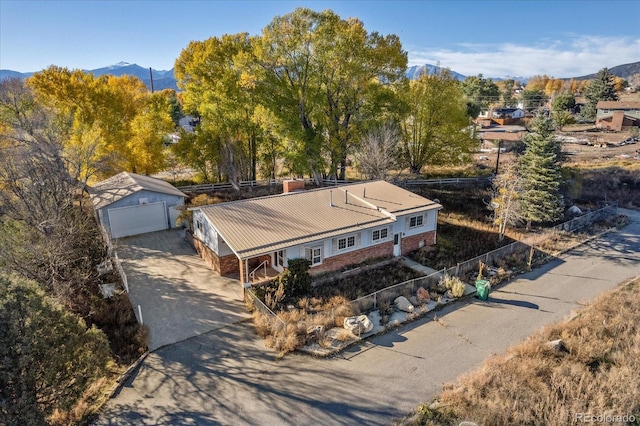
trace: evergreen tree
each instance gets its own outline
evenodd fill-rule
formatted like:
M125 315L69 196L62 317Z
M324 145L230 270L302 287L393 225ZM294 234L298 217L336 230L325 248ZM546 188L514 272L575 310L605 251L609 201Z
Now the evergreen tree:
M549 222L554 221L561 217L563 212L563 200L559 190L561 182L560 163L561 145L553 138L553 122L548 117L538 116L532 123L532 131L524 140L526 148L518 163L518 172L521 178L522 191L520 196L521 214L523 219L527 221L527 229L529 229L532 222Z
M593 121L596 117L597 109L597 103L600 101L616 101L618 98L615 88L615 76L606 68L604 68L597 73L595 80L589 83L585 91L586 105L581 109L581 114L584 119Z
M69 411L93 381L105 375L110 361L110 349L105 335L95 327L87 328L83 320L65 310L42 291L36 282L17 277L0 274L0 425L48 425L47 418L56 410Z

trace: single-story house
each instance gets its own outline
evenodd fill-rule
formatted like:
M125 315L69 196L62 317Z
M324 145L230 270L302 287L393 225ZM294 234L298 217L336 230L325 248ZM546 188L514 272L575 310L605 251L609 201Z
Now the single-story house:
M117 238L168 229L174 227L179 213L177 207L184 204L185 194L167 182L159 179L128 172L123 172L98 183L90 189L90 193L96 214L99 221L111 238Z
M522 118L526 115L523 109L517 108L497 108L492 111L492 118L501 119L499 118L505 119L503 118L518 119Z
M483 127L490 127L495 124L502 125L510 124L516 122L516 121L525 117L525 113L523 109L519 108L497 108L481 111L475 122Z
M640 128L640 101L599 101L597 104L596 127L616 131L620 131L626 128L635 126Z
M372 181L303 191L304 180L284 181L283 194L192 208L196 249L212 268L223 275L238 274L242 282L251 283L253 272L267 265L279 273L287 267L288 259L305 258L311 262L310 274L332 271L370 259L391 256L401 256L425 246L435 244L438 211L442 208L440 204L384 181Z

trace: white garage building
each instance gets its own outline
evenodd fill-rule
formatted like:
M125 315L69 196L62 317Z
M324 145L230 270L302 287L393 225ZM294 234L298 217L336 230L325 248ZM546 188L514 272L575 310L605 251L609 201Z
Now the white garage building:
M111 238L117 238L157 231L175 227L179 212L176 207L184 204L185 194L168 183L159 179L127 172L123 172L95 185L90 191L95 210L99 220Z

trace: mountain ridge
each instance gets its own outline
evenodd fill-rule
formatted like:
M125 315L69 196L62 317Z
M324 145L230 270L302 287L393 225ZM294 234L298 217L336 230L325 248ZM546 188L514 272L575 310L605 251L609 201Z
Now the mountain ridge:
M150 89L151 83L150 69L146 68L134 63L124 62L119 63L103 67L90 70L83 69L84 72L92 73L96 76L109 75L119 76L124 75L132 75L138 78ZM151 69L151 75L153 75L153 82L154 90L172 89L177 91L178 89L173 69L167 70L159 70ZM609 68L610 72L618 77L626 79L640 74L640 61L632 63L619 65ZM440 72L446 68L438 65L425 64L423 65L414 65L407 68L406 75L408 79L416 79L424 73L435 74ZM16 71L5 69L0 69L0 80L7 78L19 78L23 79L31 76L36 72L31 72L23 73ZM506 77L488 77L495 81L501 81L507 79L514 79L526 84L529 78L505 76ZM586 80L595 78L596 73L586 75L577 77L563 78L566 80L573 78L577 80ZM468 77L466 76L447 68L454 78L463 81Z

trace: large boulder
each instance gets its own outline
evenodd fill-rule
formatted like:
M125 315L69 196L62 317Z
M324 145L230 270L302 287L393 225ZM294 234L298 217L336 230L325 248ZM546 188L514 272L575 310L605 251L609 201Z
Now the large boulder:
M366 315L356 316L346 317L344 320L344 328L348 330L357 335L370 332L373 328L373 324Z
M405 296L400 296L394 300L394 304L397 309L401 311L410 313L414 312L414 307Z
M582 213L582 211L578 206L574 205L568 209L568 213L569 213L573 215L581 215Z
M419 304L421 304L430 300L430 296L428 291L423 287L419 287L416 293L416 297Z

